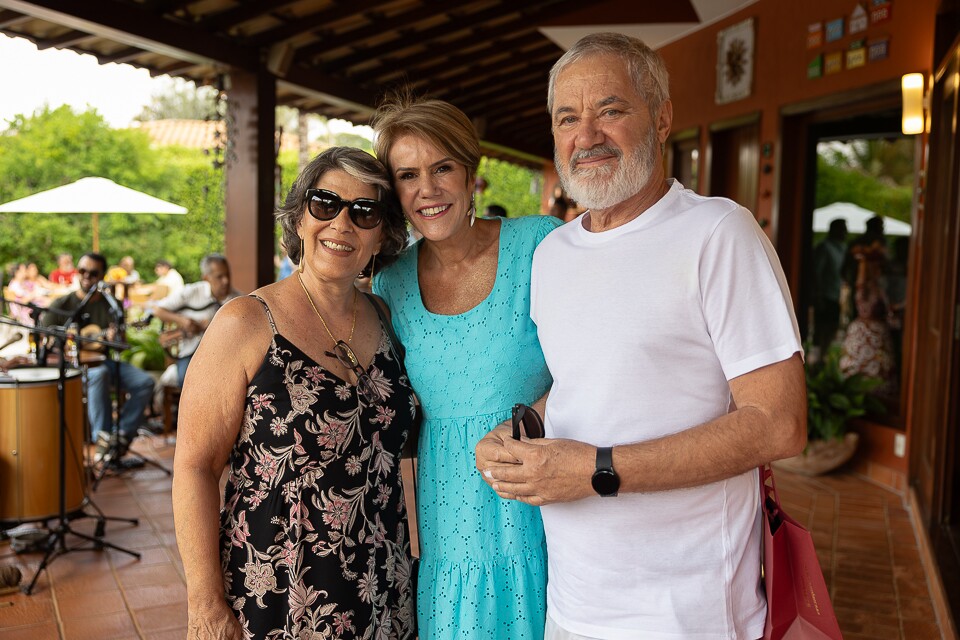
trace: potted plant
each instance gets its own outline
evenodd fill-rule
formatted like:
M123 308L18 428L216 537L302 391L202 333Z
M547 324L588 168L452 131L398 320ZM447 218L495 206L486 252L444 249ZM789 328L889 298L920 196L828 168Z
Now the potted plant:
M121 358L142 369L149 371L162 371L165 366L164 352L159 339L159 330L151 327L137 328L132 326L127 333L126 338L130 348L122 353Z
M819 475L838 468L852 457L856 449L858 434L848 431L849 420L868 414L883 414L886 410L884 405L872 392L883 383L880 379L857 373L845 374L839 366L840 348L836 345L830 349L819 363L806 365L806 380L808 400L808 443L804 452L797 456L775 462L776 467L805 475Z

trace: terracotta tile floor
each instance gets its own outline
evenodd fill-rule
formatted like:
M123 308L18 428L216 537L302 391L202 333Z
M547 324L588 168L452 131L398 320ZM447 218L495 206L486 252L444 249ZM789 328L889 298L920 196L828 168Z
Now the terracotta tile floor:
M142 552L140 561L121 553L82 551L59 557L41 574L32 597L18 593L0 597L0 635L4 640L87 639L109 640L115 638L184 639L186 619L186 590L173 530L171 479L149 467L104 480L94 495L95 502L107 515L140 518L139 527L113 521L107 524L105 541ZM810 480L777 472L778 487L786 511L811 529L846 640L934 639L940 636L910 519L899 496L847 472ZM15 563L28 581L42 558L36 554L15 555L6 543L0 546L0 565ZM171 468L174 448L156 437L140 445L141 450ZM75 520L75 529L92 533L92 519Z

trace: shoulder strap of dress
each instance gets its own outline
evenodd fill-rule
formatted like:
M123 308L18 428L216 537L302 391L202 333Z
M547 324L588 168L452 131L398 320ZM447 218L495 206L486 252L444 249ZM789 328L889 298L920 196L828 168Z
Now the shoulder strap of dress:
M275 335L278 333L276 327L272 314L267 303L259 296L255 294L249 294L249 296L259 301L264 309L273 334Z
M399 340L396 335L391 322L386 316L386 313L382 305L381 299L374 295L365 292L365 294L375 309L382 325L389 338L398 361L402 368L404 368L405 348Z

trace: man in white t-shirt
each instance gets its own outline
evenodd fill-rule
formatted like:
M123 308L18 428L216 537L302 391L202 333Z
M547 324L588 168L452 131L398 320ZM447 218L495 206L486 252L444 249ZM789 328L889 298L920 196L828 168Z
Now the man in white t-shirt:
M727 199L702 197L664 178L662 155L672 122L667 73L661 57L638 40L618 34L593 34L582 39L558 61L551 72L548 108L553 124L556 164L565 192L589 211L548 235L534 253L530 310L554 383L545 404L546 439L514 441L508 428L498 427L477 445L477 466L499 496L541 506L548 548L547 639L759 639L763 634L766 606L760 580L759 464L799 453L805 446L806 395L799 334L788 289L774 249L749 211Z
M204 332L221 306L241 294L231 287L230 270L226 258L219 254L209 254L200 261L201 281L186 285L159 301L150 305L154 316L165 322L176 324L176 334L168 334L171 340L176 339L176 347L178 384L182 386L190 360L198 347Z

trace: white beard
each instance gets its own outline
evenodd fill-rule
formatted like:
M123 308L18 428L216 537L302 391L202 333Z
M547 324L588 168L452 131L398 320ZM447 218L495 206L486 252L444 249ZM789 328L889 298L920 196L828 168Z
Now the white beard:
M564 165L555 149L555 165L564 190L577 204L592 210L603 210L625 201L642 190L650 178L659 159L657 152L659 145L654 131L651 130L646 140L624 158L624 153L616 147L605 145L600 145L588 150L577 151L571 157L568 165ZM614 168L609 165L588 169L576 168L576 162L583 158L609 154L616 156L618 162Z

